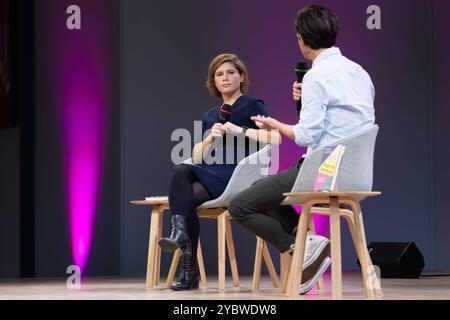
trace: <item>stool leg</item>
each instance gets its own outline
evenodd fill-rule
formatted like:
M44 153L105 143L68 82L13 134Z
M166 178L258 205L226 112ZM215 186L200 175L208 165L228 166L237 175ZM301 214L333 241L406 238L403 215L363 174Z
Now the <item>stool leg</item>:
M360 258L361 270L365 288L365 293L367 298L372 298L374 297L374 293L372 289L372 286L370 282L369 271L369 263L367 258L368 258L365 252L366 250L364 242L362 239L361 234L361 229L360 224L358 220L357 213L355 216L355 231L357 238L360 253L359 260Z
M231 271L232 275L233 283L235 287L239 287L239 278L237 264L234 245L232 229L231 225L231 221L228 219L225 220L226 228L226 240Z
M362 252L360 248L360 242L357 235L354 220L355 219L347 216L344 216L347 222L351 235L358 258L361 264L363 260L361 256ZM369 293L368 289L367 282L363 274L363 282L366 296L368 297Z
M341 252L340 225L339 205L339 201L338 197L330 197L330 232L331 248L332 270L332 293L334 299L338 299L342 297L342 275Z
M219 291L225 291L225 278L226 274L225 265L225 245L226 223L226 217L225 212L218 215L217 221L218 225L218 281Z
M269 251L267 245L267 244L264 240L263 249L263 257L270 275L272 281L275 288L278 288L280 284L279 285L279 281L278 276L276 271Z
M166 282L164 288L168 289L171 285L173 282L178 265L181 254L181 249L177 249L174 253L169 271L167 277Z
M298 297L301 284L302 271L302 267L304 259L304 254L306 241L307 225L309 216L309 212L311 207L312 202L308 202L304 204L301 215L299 221L296 238L293 257L289 272L289 273L286 291L286 295L292 298Z
M261 237L255 237L257 238L255 254L254 270L253 274L252 287L252 292L258 292L259 290L261 277L262 257L263 253L264 241Z
M281 292L285 294L287 287L287 283L289 272L290 266L292 261L292 257L293 256L288 253L284 253L280 254L280 267L281 287Z
M206 288L207 286L206 274L205 270L203 257L201 243L199 237L198 241L197 254L197 259L200 273L201 281L201 286Z
M163 224L163 218L164 210L162 207L161 209L158 213L158 233L156 241L155 265L154 280L154 285L158 286L159 284L160 276L161 256L161 248L158 244L159 240L162 238Z
M363 262L361 262L361 266L364 262L365 267L364 274L365 272L364 278L366 279L369 290L369 298L373 298L375 295L382 296L382 292L380 282L374 271L374 268L369 254L367 248L363 218L361 208L358 202L354 201L351 205L355 214L355 220L356 232L359 238L360 242L360 246L362 253L363 258Z
M148 252L147 266L146 281L146 288L149 289L154 287L155 272L156 248L158 245L157 241L158 231L158 227L159 213L161 210L160 206L154 206L152 210L151 216L150 229L149 239Z
M311 214L308 220L309 220L308 223L309 231L312 235L316 235L315 228L314 220L313 218L313 214ZM323 277L321 276L317 283L317 290L323 290L324 288L324 286Z

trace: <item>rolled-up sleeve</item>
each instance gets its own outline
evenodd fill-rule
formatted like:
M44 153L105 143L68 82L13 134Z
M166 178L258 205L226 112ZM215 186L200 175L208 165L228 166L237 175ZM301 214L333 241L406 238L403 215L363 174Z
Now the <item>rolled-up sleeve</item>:
M300 115L300 119L298 124L294 126L294 132L296 144L303 147L307 146L313 148L317 147L323 132L326 113L326 106L327 100L326 91L322 84L311 78L305 77L302 88L302 109Z

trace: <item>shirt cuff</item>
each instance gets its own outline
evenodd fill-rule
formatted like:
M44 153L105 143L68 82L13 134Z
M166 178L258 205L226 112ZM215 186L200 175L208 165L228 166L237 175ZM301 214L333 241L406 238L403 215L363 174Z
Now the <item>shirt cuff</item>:
M302 133L301 128L299 123L295 125L294 124L293 133L294 131L295 140L296 144L300 146L304 146L302 139Z

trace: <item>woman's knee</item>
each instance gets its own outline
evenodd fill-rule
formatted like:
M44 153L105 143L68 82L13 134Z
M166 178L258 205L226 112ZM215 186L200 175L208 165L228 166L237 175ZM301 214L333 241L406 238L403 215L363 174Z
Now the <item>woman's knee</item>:
M185 164L181 163L183 164L176 164L172 166L172 174L174 177L185 176L189 174L191 170L189 165Z

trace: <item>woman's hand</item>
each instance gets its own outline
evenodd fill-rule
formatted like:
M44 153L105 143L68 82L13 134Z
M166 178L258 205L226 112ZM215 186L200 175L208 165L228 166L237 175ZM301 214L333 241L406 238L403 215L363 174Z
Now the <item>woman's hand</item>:
M222 137L225 133L226 131L223 124L219 123L215 123L217 124L214 124L211 130L211 134L213 138L218 138Z
M298 83L296 80L293 85L293 98L295 101L299 101L301 98L302 83Z
M223 129L229 134L236 135L240 134L243 132L243 128L236 125L230 122L228 122L223 125Z
M258 127L258 128L263 129L270 130L275 129L279 129L279 124L278 120L274 119L274 118L262 116L258 115L258 116L251 117L251 120L255 122Z

